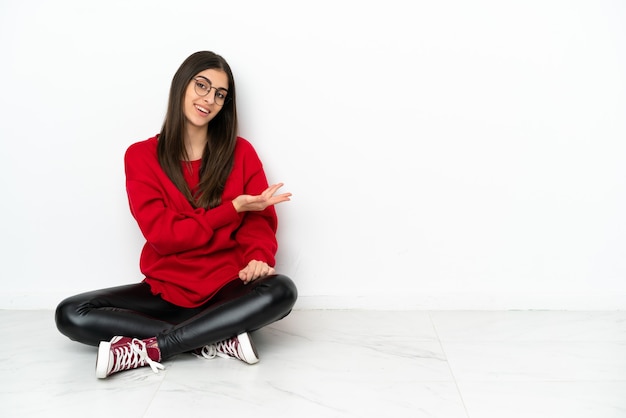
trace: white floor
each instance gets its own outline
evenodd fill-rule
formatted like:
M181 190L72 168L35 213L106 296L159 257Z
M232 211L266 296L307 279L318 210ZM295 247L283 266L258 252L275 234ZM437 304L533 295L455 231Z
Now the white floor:
M72 342L56 332L52 311L0 311L0 417L192 417L196 416L229 417L439 417L447 418L582 417L597 418L626 417L626 312L498 311L494 312L352 311L294 311L289 317L252 335L262 360L252 367L236 360L203 360L184 354L164 362L167 370L155 375L148 367L117 374L103 381L94 377L95 349Z

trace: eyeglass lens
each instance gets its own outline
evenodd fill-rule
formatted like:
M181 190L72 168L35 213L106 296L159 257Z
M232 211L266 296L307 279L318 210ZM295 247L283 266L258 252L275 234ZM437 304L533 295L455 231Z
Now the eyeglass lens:
M227 92L223 89L219 89L212 86L209 80L202 78L195 78L194 81L194 86L196 93L200 96L207 96L211 90L215 89L214 99L216 104L222 106L225 102Z

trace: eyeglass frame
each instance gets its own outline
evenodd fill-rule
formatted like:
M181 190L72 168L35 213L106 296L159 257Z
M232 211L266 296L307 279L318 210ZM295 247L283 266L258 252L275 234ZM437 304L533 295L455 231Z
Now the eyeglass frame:
M224 88L220 88L214 87L209 79L203 76L198 76L191 79L194 83L194 89L195 93L202 97L207 97L214 88L215 92L213 98L216 105L220 106L224 106L231 99L228 95L228 90ZM206 89L205 94L198 93L198 82L203 82L210 86ZM226 96L223 100L223 103L221 104L218 103L217 95L218 91L222 93L226 92Z

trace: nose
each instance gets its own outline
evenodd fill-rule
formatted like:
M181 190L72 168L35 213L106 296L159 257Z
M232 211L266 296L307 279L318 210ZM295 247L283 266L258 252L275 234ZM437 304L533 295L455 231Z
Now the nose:
M213 87L212 89L210 89L208 93L204 98L204 99L207 103L212 104L215 102L215 95L217 90L214 91Z

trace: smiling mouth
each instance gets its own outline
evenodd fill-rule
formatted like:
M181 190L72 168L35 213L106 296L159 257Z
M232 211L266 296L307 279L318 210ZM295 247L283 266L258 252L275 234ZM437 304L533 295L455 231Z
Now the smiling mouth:
M196 109L202 113L209 115L208 114L210 113L208 109L206 109L197 105L195 105Z

